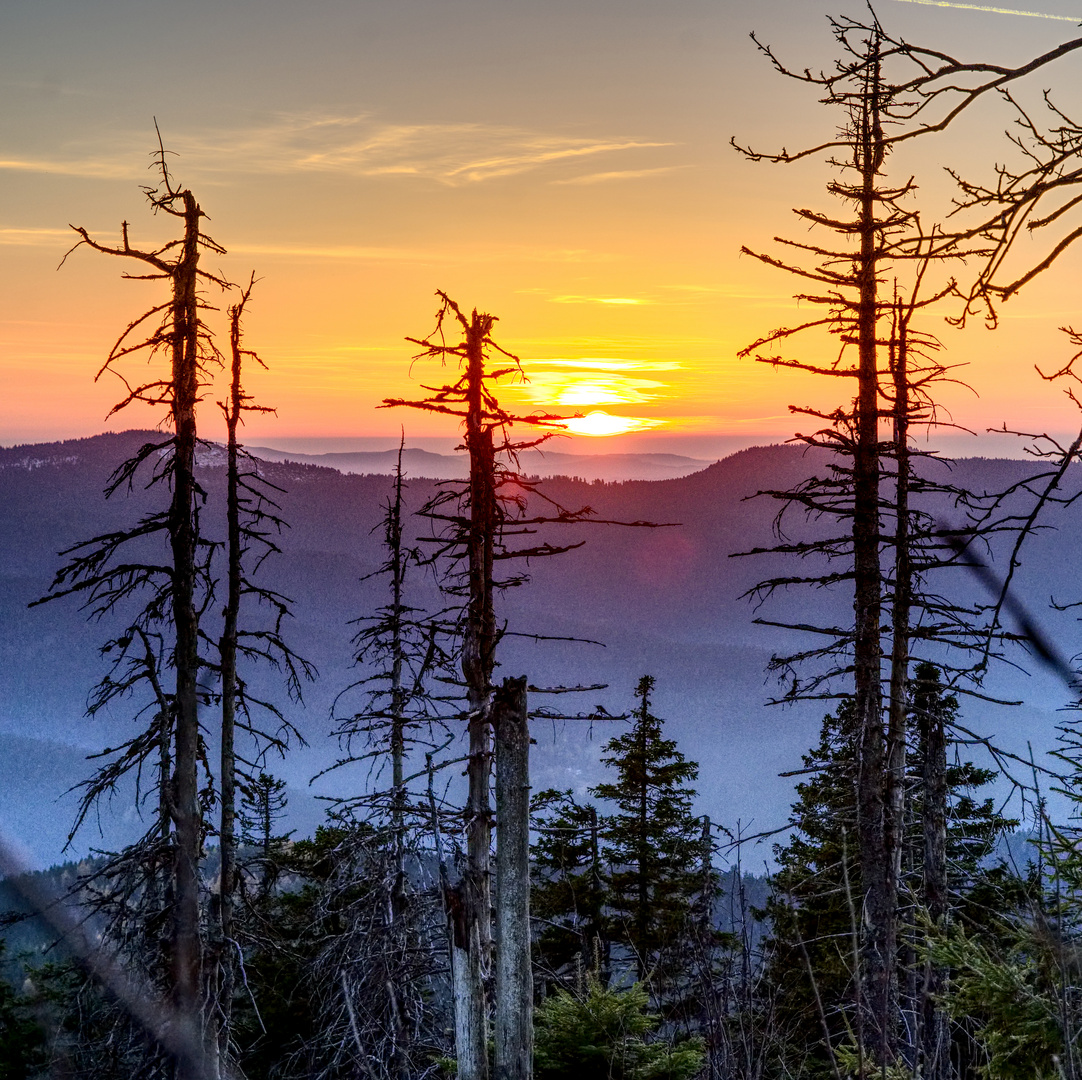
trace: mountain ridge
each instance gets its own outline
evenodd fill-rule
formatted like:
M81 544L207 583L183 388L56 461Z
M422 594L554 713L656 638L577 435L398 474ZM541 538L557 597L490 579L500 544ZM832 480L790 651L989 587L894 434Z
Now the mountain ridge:
M734 553L773 544L776 503L755 491L791 487L824 459L798 446L774 445L743 450L682 478L612 482L559 478L545 482L545 490L564 507L591 506L599 519L680 523L672 527L649 529L594 525L553 530L552 542L586 540L582 549L531 564L532 582L500 597L499 612L513 630L606 642L603 647L507 638L501 650L501 674L528 673L534 685L609 683L574 709L624 711L641 674L657 677L656 710L688 756L700 761L700 807L718 821L776 825L785 819L793 783L776 775L796 767L830 701L774 710L764 704L777 690L765 671L773 653L793 651L800 636L753 622L757 614L800 622L808 604L845 620L850 602L844 587L782 596L758 614L742 597L757 581L790 567L786 557L730 558ZM52 802L91 768L77 759L131 732L130 713L123 706L90 721L83 716L88 691L106 669L98 650L109 634L109 620L91 624L69 599L30 609L25 605L46 593L64 547L123 524L161 503L161 493L136 487L104 501L100 491L121 459L161 433L136 431L0 449L0 732L63 745L53 779L38 785L44 809L28 847L46 859L71 821L71 799ZM306 688L306 708L285 705L311 745L284 762L267 763L290 783L299 817L310 823L318 811L317 796L347 794L365 781L357 770L333 774L309 788L308 778L334 760L338 748L328 736L333 698L357 676L351 665L350 621L386 602L379 580L363 580L383 563L377 524L392 483L387 475L348 474L310 463L259 462L260 472L281 488L282 515L293 524L277 540L284 554L267 562L265 583L295 600L286 632L320 668L320 681ZM535 785L585 789L600 777L600 748L610 729L570 723L536 728ZM1046 746L1065 692L1039 673L1009 677L1002 696L1027 696L1028 708L1007 714L986 705L967 705L967 717L984 730L1004 732L1024 754L1027 738ZM1018 581L1022 596L1035 605L1062 584L1070 553L1048 533L1035 538ZM1007 459L973 459L952 464L955 478L990 488L1032 472L1039 466ZM202 521L209 537L220 540L223 469L205 464L200 473L208 498ZM21 763L50 749L0 747L0 786L30 770ZM444 603L430 574L415 573L410 602L433 611ZM121 840L133 822L105 813L103 838L90 834L78 843L97 847ZM415 509L437 490L437 481L419 477L407 481L407 507ZM1058 634L1079 636L1070 613L1044 613L1039 617ZM0 806L0 825L34 828L34 814ZM250 675L259 690L284 700L272 672ZM411 543L426 532L428 523L411 517L406 531ZM217 608L205 616L210 633Z

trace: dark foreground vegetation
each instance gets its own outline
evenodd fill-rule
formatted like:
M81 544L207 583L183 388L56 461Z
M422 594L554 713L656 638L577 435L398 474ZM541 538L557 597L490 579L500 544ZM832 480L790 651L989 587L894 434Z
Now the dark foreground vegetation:
M611 518L555 498L518 468L518 456L562 428L557 414L512 415L499 402L500 381L524 376L520 360L496 339L496 319L439 291L434 330L411 341L417 362L440 373L421 399L384 405L453 416L460 423L469 479L437 485L415 516L407 514L401 470L382 508L381 599L351 620L355 681L337 688L331 723L340 753L328 771L367 776L330 804L325 824L309 839L284 835L285 792L272 764L300 741L295 709L317 672L289 630L292 601L266 573L281 554L284 491L240 443L245 414L268 409L245 391L245 372L262 361L244 344L244 314L254 292L205 269L225 251L204 233L205 213L157 152L151 206L176 222L177 237L158 249L106 244L77 228L78 242L161 284L160 300L125 327L102 369L122 377L120 410L139 403L162 411L162 423L108 478L105 495L140 508L132 518L69 546L38 604L78 604L102 630L105 673L89 697L90 715L126 709L133 723L84 780L74 832L132 789L146 830L137 841L86 862L59 898L48 877L10 877L22 911L59 940L52 953L15 957L20 974L0 991L0 1075L158 1077L618 1078L769 1077L1078 1077L1082 1006L1077 990L1082 881L1076 818L1046 813L1046 792L1078 805L1082 742L1067 715L1055 766L1010 755L970 729L961 701L980 702L991 666L1029 654L1073 687L1074 669L1012 588L1028 540L1049 508L1074 501L1067 480L1082 443L1027 436L1038 466L1003 491L967 488L928 468L916 436L943 420L935 395L951 371L929 326L933 314L996 323L1003 302L1051 269L1076 236L1082 131L1048 98L1026 105L1027 79L1082 48L1081 38L1014 67L960 60L893 38L873 15L832 21L840 59L819 75L764 55L838 112L836 134L805 150L742 153L780 166L812 155L829 163L832 211L798 210L810 233L749 256L798 278L808 321L767 333L744 351L759 362L843 381L836 409L796 408L818 467L810 478L759 492L779 505L775 544L742 554L768 557L769 575L750 591L760 614L802 643L772 659L781 702L814 701L825 715L819 742L807 755L768 889L751 896L734 827L694 813L698 774L654 715L655 671L627 688L626 713L574 704L599 685L542 684L497 670L512 638L546 638L506 597L538 563L616 531L676 531L679 522ZM1018 166L996 166L987 182L959 176L950 216L919 209L915 181L888 169L913 140L927 141L997 96L1013 118ZM605 779L587 789L530 790L530 733L540 719L603 727ZM197 424L220 368L228 441L219 449L202 442ZM798 618L772 618L774 594L800 589L845 603L803 602ZM999 856L1023 813L1033 838L1022 860ZM225 481L212 489L198 467L200 454L219 454ZM1074 395L1074 359L1042 374ZM431 573L440 584L437 604L418 603L417 580ZM989 793L1010 788L1017 798L1007 809Z

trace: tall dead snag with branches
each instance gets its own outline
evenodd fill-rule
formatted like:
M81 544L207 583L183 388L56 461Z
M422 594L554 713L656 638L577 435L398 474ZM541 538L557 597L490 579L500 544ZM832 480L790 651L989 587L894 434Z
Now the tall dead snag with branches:
M493 599L495 590L524 582L521 572L497 580L494 567L500 562L555 554L580 546L530 542L528 547L509 548L509 538L533 536L541 524L571 524L592 519L590 508L571 511L549 502L547 512L538 513L529 498L543 499L535 484L514 471L518 451L540 444L560 427L560 417L542 414L515 416L500 406L492 386L498 379L523 375L519 359L496 344L491 335L495 317L475 310L468 317L450 297L441 291L435 331L424 339L407 339L422 349L417 358L451 360L464 371L454 383L425 389L432 395L423 401L385 400L385 406L408 406L462 418L470 468L468 489L445 486L421 512L444 529L431 539L435 546L434 558L450 562L446 590L465 602L460 624L460 660L467 701L468 757L468 792L465 816L466 862L460 885L447 900L453 930L452 971L455 987L457 1070L461 1080L483 1080L487 1075L488 994L492 968L491 879L492 808L491 799L492 729L517 722L525 708L513 680L506 680L496 706L493 679L496 648L500 635ZM508 901L516 915L498 918L496 949L503 978L497 980L496 1058L501 1077L529 1076L532 1002L528 912L519 900L497 896L498 908ZM495 809L507 843L521 859L528 850L526 803L517 797L517 780L499 787L512 801ZM528 739L510 738L499 742L505 756L496 760L496 771L526 777ZM533 441L513 442L508 431L516 422L543 429ZM528 866L504 864L508 882L528 881ZM451 345L444 334L447 323L462 335ZM498 354L507 364L486 371L491 354Z
M880 291L887 275L898 274L907 317L893 328L908 332L909 316L958 291L948 268L967 254L993 254L978 236L969 248L964 237L926 228L904 201L916 190L912 180L892 187L883 175L887 155L900 143L947 127L972 102L1082 45L1082 38L1069 42L1017 68L968 63L887 35L873 13L866 22L843 18L830 21L842 55L831 72L794 71L781 64L769 49L759 46L780 73L813 86L826 104L842 108L845 120L836 138L795 153L764 154L737 147L751 159L787 163L820 154L844 175L827 186L851 211L841 217L803 209L795 212L810 227L828 230L835 242L778 241L814 260L811 267L744 248L744 253L817 284L818 290L798 297L823 309L823 314L798 326L778 329L743 350L761 362L854 380L853 404L828 413L806 408L793 409L827 425L801 440L840 455L829 477L792 492L770 492L790 505L844 523L844 533L815 544L784 545L780 550L848 558L851 569L803 579L812 583L853 582L853 628L804 626L830 641L802 655L831 658L830 671L795 681L788 697L832 696L831 682L838 676L852 677L859 741L857 777L858 837L865 918L858 1031L865 1049L879 1066L895 1060L897 993L895 979L899 796L895 791L904 766L904 697L912 605L906 552L914 542L903 520L895 530L898 588L892 599L881 559L892 538L883 530L885 458L896 458L894 513L908 519L909 450L884 449L879 427L886 416L910 411L904 361L894 369L893 395L881 353L888 340L904 355L904 337L887 337L885 319L903 309ZM820 329L838 336L841 356L831 364L788 359L770 350L803 330ZM895 634L891 690L894 699L884 727L881 626L884 603L893 600ZM802 579L793 577L762 583L759 595ZM943 266L942 281L925 282L928 268ZM890 442L906 439L905 424ZM783 659L776 666L790 671L793 662Z
M169 508L145 515L135 528L96 537L67 550L68 561L56 574L48 598L77 595L94 617L122 611L132 597L149 594L135 620L103 649L113 657L113 668L97 689L91 712L138 689L150 689L151 725L110 753L111 758L85 786L77 827L96 800L114 789L121 777L152 762L158 766L159 817L147 837L156 850L169 849L171 866L163 897L171 911L166 982L178 1013L197 1033L200 1029L203 962L200 923L199 864L204 829L198 765L205 757L199 726L199 620L209 589L206 561L207 549L200 532L199 508L204 496L195 476L196 406L205 385L206 365L219 359L202 318L201 282L225 286L225 281L199 268L200 253L225 251L201 232L203 213L191 191L175 184L160 147L154 161L161 178L157 187L143 189L154 209L182 221L183 235L154 250L132 247L125 221L120 247L101 244L79 227L79 246L144 264L149 271L129 277L168 282L171 296L133 321L116 342L97 377L110 370L119 376L128 391L112 412L136 403L167 407L172 434L145 445L112 475L105 494L134 489L138 477L146 486L165 485L170 491ZM121 360L139 353L168 356L169 373L134 387L116 367ZM163 663L173 667L175 682L171 691L164 688ZM156 540L168 548L167 558L150 547ZM188 1077L188 1065L181 1061L177 1075ZM129 848L129 861L139 853Z
M274 409L255 404L243 387L243 369L246 359L265 367L256 352L243 347L242 320L254 286L254 276L238 301L230 307L230 379L228 400L219 403L227 427L225 576L226 594L221 637L218 642L218 666L221 684L220 783L220 869L214 952L216 979L210 1007L210 1026L217 1029L217 1046L223 1060L228 1054L238 945L234 927L234 911L238 881L236 821L236 785L256 782L266 755L273 750L284 754L290 739L304 740L276 704L253 696L238 671L238 660L266 661L283 673L290 699L300 701L302 680L312 678L315 669L289 647L282 635L282 623L290 613L288 598L258 583L254 576L267 557L280 551L276 539L285 526L275 497L282 490L262 476L240 443L239 432L245 413L269 413ZM262 625L240 621L243 600L263 609L267 617ZM237 727L251 741L250 753L237 752Z
M383 532L386 560L366 578L385 577L390 598L371 615L358 618L350 624L358 628L352 642L355 649L354 663L369 670L339 693L332 710L336 734L344 752L328 771L367 761L378 781L390 764L390 786L338 799L338 805L347 811L363 810L368 818L388 818L398 872L404 874L404 844L411 817L428 818L428 808L411 806L408 768L417 749L435 750L434 737L443 726L447 705L443 697L432 692L430 681L451 675L453 660L443 647L446 612L429 613L408 603L407 586L410 570L423 562L422 552L405 541L406 485L402 462L403 436L393 480L392 494L384 505L384 515L375 529ZM361 707L351 712L346 706L358 691L366 695Z
M347 931L345 940L358 948L344 953L336 941L333 960L342 972L331 981L369 1022L360 1022L352 1036L358 1052L379 1062L379 1074L408 1080L431 1053L433 1020L421 1006L433 977L432 962L418 963L418 954L432 938L433 907L415 881L425 864L417 842L430 822L439 839L440 814L429 807L417 785L428 776L421 754L433 758L454 740L447 732L448 692L435 693L433 684L453 680L453 659L445 649L444 612L429 613L409 603L409 577L422 561L421 552L405 539L406 487L402 462L403 435L389 499L375 531L383 532L385 560L369 577L385 579L387 599L372 615L353 619L355 664L365 672L337 696L331 714L343 754L327 771L365 764L368 778L353 792L336 800L336 813L357 837L342 847L348 860L351 845L364 850L364 860L355 863L368 880L373 912L351 904L349 915L368 925ZM348 707L358 693L364 696L354 712Z

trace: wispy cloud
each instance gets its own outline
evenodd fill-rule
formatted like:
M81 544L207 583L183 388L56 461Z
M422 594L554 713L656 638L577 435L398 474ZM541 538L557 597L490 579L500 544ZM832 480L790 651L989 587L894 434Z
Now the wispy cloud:
M551 302L565 304L597 304L620 305L644 305L653 303L653 301L641 298L621 297L596 297L577 294L552 295Z
M557 368L570 368L578 370L601 371L647 371L680 370L683 365L676 361L648 360L632 360L611 358L585 357L576 359L554 358L531 358L529 362L531 373L540 367Z
M452 250L426 247L359 245L323 245L280 243L230 243L228 254L299 259L337 261L442 264L530 262L555 263L607 262L613 260L608 254L566 249L551 249L496 244L469 249L457 247ZM44 247L56 249L62 245L70 246L78 242L78 236L69 228L43 227L0 227L0 246L16 247ZM106 230L105 242L110 242L113 234Z
M539 405L562 408L603 405L644 404L662 396L667 388L666 384L656 380L636 378L618 374L563 371L538 371L531 366L527 391L529 397Z
M365 114L325 116L283 114L247 127L237 126L206 132L165 132L166 144L175 155L169 162L178 173L242 177L258 174L325 173L372 178L420 178L451 186L467 185L571 163L667 147L673 144L630 136L585 137L539 132L517 127L474 123L426 124L389 123ZM144 175L147 162L145 133L121 136L111 151L73 147L53 158L11 155L0 160L0 170L112 178Z
M897 0L897 2L913 3L928 6L968 10L1006 15L1031 17L1071 22L1077 24L1082 23L1082 17L1075 17L1018 9L1013 9L957 2L953 0Z
M119 150L113 155L74 155L52 159L36 157L9 157L0 159L0 171L8 171L69 176L98 179L119 179L142 175L145 167L146 156L126 150Z
M673 165L660 167L599 172L568 178L554 180L552 183L558 185L590 185L614 181L637 179L672 172L691 167L688 165Z
M580 249L552 249L535 247L493 244L471 248L457 247L450 249L364 245L322 245L279 243L240 243L230 243L228 250L229 254L240 254L291 258L372 262L435 263L441 264L534 262L551 263L584 263L611 262L615 257L603 252L591 252Z
M476 183L580 159L668 146L668 143L632 138L592 138L545 134L514 127L471 123L443 124L391 124L364 114L350 117L280 116L274 123L246 132L223 132L211 140L192 141L190 149L211 161L215 160L252 171L300 171L340 173L369 177L420 177L451 185ZM178 140L178 149L185 149L185 139Z
M58 243L65 241L75 242L78 238L70 229L48 228L0 228L0 246L56 247Z

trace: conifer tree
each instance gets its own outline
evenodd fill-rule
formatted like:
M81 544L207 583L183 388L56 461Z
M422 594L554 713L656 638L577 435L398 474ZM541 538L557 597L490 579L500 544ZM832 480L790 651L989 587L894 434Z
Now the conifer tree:
M905 637L921 604L909 590L903 551L895 596L890 597L882 559L891 537L884 531L886 451L880 436L881 421L905 399L896 382L893 409L882 355L888 317L897 313L900 293L910 316L949 297L962 295L950 272L970 254L994 258L999 240L980 230L950 234L923 221L910 202L917 188L912 178L892 185L884 171L888 157L901 143L948 127L969 105L1082 45L1078 38L1015 68L959 61L939 50L917 46L886 33L873 11L867 20L830 19L841 55L831 70L790 69L760 46L779 72L814 87L823 102L843 111L837 136L804 150L766 155L744 149L749 158L785 163L822 155L839 174L827 187L842 203L841 213L797 209L799 219L826 236L821 239L778 240L796 257L780 257L744 248L744 253L814 284L797 298L817 306L814 314L797 326L779 328L743 350L762 362L838 378L853 388L852 400L834 409L793 408L821 427L797 438L832 451L828 474L791 491L771 494L840 526L818 544L782 544L777 550L846 559L847 566L802 578L794 573L765 584L765 590L802 581L852 582L854 618L849 626L800 625L816 634L817 645L775 664L795 676L788 697L837 694L831 683L843 675L850 682L860 737L855 841L861 861L863 989L857 1024L860 1043L881 1067L894 1062L898 1046L897 993L892 961L897 944L899 783L903 774L903 662L910 653ZM777 348L800 332L825 329L841 344L837 358L823 362L779 355ZM883 717L883 610L893 602L892 624L903 633L893 644L892 710ZM793 671L795 661L814 657L829 663L805 680ZM907 455L894 446L896 487L907 483ZM888 274L903 276L892 299L884 295ZM905 515L907 502L899 497L894 506ZM904 526L894 536L905 542Z
M536 793L531 804L536 840L532 849L532 874L531 911L535 924L535 971L541 983L569 987L583 968L596 968L598 978L607 986L609 973L609 943L604 922L605 887L600 838L603 822L595 805L577 803L570 791L547 790Z
M674 741L663 738L663 722L651 712L652 676L642 676L634 693L638 701L629 730L606 743L602 762L616 772L616 779L590 789L594 797L614 803L615 811L603 820L602 836L608 868L605 878L606 919L609 939L627 948L637 979L650 987L654 1001L665 1002L679 981L679 945L689 931L693 902L702 880L697 868L701 849L699 820L692 814L693 789L687 785L698 777L698 765L685 759Z
M792 1061L808 1060L823 1077L832 1074L834 1054L850 1040L861 994L858 936L860 919L861 869L854 836L859 739L855 706L848 699L824 719L818 745L804 757L804 770L811 778L798 784L790 821L795 829L788 841L775 847L780 869L772 877L773 895L766 908L771 927L766 973L768 985L778 988L775 1025L784 1038L776 1052ZM1013 895L1008 873L988 861L998 838L1017 824L998 812L992 799L975 794L992 782L996 773L964 761L946 763L945 748L959 711L958 699L942 684L935 665L921 663L916 670L904 813L903 858L899 892L907 899L900 912L902 926L895 978L901 987L900 1005L914 1030L910 1044L916 1057L906 1063L926 1076L941 1076L951 1057L933 991L945 974L926 963L928 926L944 925L946 902L955 918L981 920L981 911ZM938 833L937 814L930 805L928 775L942 776L946 813L942 818L942 848L929 834ZM941 887L928 889L927 878L943 875ZM922 902L927 894L936 897L936 908ZM936 758L943 769L927 767Z

